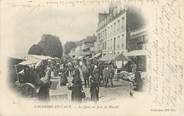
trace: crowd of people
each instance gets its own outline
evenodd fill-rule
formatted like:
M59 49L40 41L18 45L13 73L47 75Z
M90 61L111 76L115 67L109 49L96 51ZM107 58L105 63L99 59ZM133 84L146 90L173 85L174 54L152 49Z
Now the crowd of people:
M106 88L110 87L114 87L113 80L115 73L117 69L115 63L111 62L105 63L100 61L94 60L83 59L81 60L70 60L66 59L64 60L47 60L40 62L35 65L31 67L27 67L20 71L19 70L18 77L20 82L26 82L31 83L39 88L38 93L38 98L41 100L49 100L49 91L51 83L51 77L54 76L60 77L60 86L67 86L70 91L71 89L71 100L74 101L78 102L82 102L82 99L86 97L84 90L84 88L89 88L90 92L91 101L95 102L99 101L99 97L100 87L103 87L102 86ZM141 76L139 72L140 71L135 71L135 79L136 83L142 82L141 81ZM68 81L68 77L72 77L72 81L70 82ZM136 69L132 68L133 72ZM125 66L128 67L130 66Z
M67 62L63 62L60 66L59 70L59 75L61 78L61 83L60 81L61 86L63 85L67 85L68 87L72 92L71 96L72 100L73 101L77 101L81 102L83 97L85 97L85 93L83 91L83 87L88 88L89 86L90 90L90 96L92 101L97 102L99 99L99 94L100 86L103 86L108 87L109 82L111 85L111 87L113 87L113 83L112 79L114 76L114 70L113 65L112 63L105 66L102 62L94 61L96 60L90 60L84 59L82 60L76 60ZM71 83L68 82L67 77L70 77L68 76L73 77L73 79ZM55 69L55 72L58 72L58 70L56 71ZM106 76L103 76L104 75Z

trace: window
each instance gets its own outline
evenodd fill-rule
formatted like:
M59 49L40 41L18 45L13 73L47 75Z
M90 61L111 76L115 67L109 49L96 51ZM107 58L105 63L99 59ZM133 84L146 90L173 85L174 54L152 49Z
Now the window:
M124 48L124 44L122 42L121 47Z
M124 40L124 34L122 34L122 40Z
M100 32L98 35L99 41L101 39L100 36Z
M113 33L113 29L111 24L111 35Z
M123 23L121 26L122 31L124 28Z
M118 20L117 31L118 33L120 30L120 20Z
M124 17L122 17L121 30L125 29L124 28L124 23L125 25L124 21Z
M118 50L120 47L118 43L117 48Z

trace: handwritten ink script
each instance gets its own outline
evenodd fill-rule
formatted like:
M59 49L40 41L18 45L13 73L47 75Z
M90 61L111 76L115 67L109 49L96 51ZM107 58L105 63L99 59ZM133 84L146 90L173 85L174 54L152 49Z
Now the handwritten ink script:
M150 44L152 49L150 54L151 60L148 60L150 72L149 78L151 83L151 88L149 92L154 94L155 98L154 101L156 104L163 105L169 105L174 106L178 103L183 101L184 91L184 76L183 78L184 70L184 50L183 45L184 45L183 41L184 27L184 15L181 14L183 6L178 2L177 2L173 0L162 5L158 4L158 5L155 9L155 14L153 14L153 20L154 28L151 29L152 37L150 38L151 44Z

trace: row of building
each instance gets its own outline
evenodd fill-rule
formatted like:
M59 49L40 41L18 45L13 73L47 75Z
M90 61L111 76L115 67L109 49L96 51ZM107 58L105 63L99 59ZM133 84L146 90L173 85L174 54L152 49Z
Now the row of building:
M139 69L141 70L145 70L146 62L146 52L145 52L147 40L147 31L145 27L145 23L144 19L141 14L141 10L136 8L125 6L124 8L119 2L115 2L110 4L108 11L101 13L98 14L98 24L96 32L96 36L91 36L87 37L87 38L91 37L96 38L94 42L89 42L83 41L77 48L72 51L71 50L71 55L79 56L83 56L91 54L92 57L96 54L101 54L103 58L104 57L108 57L111 58L115 56L122 55L122 54L127 57L133 60L137 64Z
M76 44L77 46L70 51L69 55L73 58L79 59L83 57L92 57L95 53L95 43L97 39L98 38L94 35L90 36L88 36L80 41L78 42L76 42Z

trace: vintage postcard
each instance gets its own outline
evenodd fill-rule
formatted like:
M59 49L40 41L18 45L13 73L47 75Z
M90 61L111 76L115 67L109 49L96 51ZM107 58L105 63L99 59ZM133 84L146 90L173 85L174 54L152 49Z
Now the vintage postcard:
M79 116L98 116L102 115L109 116L184 116L184 17L184 0L0 0L0 33L0 48L1 57L0 68L0 116L56 116L70 116L74 115Z

